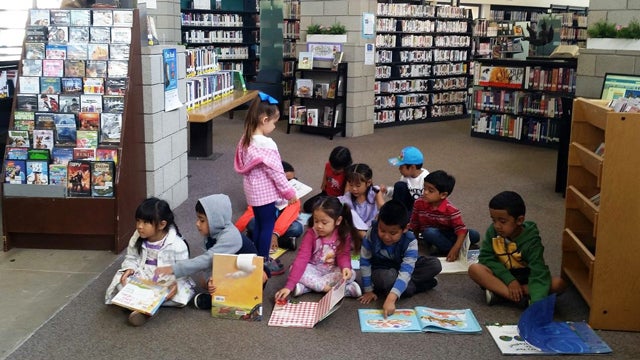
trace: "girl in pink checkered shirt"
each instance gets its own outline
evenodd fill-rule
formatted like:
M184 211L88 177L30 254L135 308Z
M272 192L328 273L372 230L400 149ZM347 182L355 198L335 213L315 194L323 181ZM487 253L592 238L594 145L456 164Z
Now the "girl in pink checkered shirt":
M282 265L269 261L269 252L271 244L271 238L276 218L276 200L285 199L291 204L295 203L297 199L294 188L289 184L283 169L280 155L276 144L268 135L274 130L280 115L276 100L267 94L260 92L258 96L251 104L246 116L244 133L237 146L234 161L234 169L243 176L243 186L248 205L253 207L255 218L255 227L252 235L259 255L264 257L272 274L276 275L284 273Z

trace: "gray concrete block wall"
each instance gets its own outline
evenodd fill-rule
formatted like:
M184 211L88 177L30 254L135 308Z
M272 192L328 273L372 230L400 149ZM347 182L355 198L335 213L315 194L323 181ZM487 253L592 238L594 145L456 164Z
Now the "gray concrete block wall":
M179 97L181 102L185 102L185 60L184 47L172 45L161 46L142 47L142 73L144 93L143 97L145 144L145 168L147 183L147 196L156 196L167 200L172 207L180 206L188 197L188 168L187 153L188 149L187 130L187 113L184 107L171 111L164 111L164 82L162 52L164 48L176 48L178 55L178 79Z
M181 33L180 29L181 25L180 8L180 0L157 0L157 9L147 9L147 14L154 18L160 44L176 44L181 43Z

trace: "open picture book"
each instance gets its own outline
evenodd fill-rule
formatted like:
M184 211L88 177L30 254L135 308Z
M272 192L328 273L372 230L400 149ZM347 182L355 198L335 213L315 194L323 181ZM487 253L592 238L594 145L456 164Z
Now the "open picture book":
M216 290L212 297L212 304L211 313L213 317L259 321L262 317L262 292L263 270L263 258L254 254L241 254L237 255L227 254L214 254L213 259L212 279L216 286Z
M306 302L291 300L281 303L276 303L273 309L268 325L270 326L312 328L326 318L338 309L344 298L346 282L342 281L337 284L328 292L323 297L319 302Z
M576 355L585 354L604 354L611 353L612 349L596 334L586 322L554 322L553 317L555 294L532 304L523 312L517 325L492 324L486 326L493 339L503 355L527 355L572 354Z
M308 194L312 191L311 187L305 184L294 178L288 181L289 185L293 187L296 193L296 198L300 199ZM276 207L280 210L284 209L289 203L285 200L276 202Z
M469 266L474 263L478 263L479 249L470 250L470 239L468 233L460 250L458 258L456 261L450 262L446 260L446 257L438 257L438 259L442 265L442 269L441 273L467 273Z
M161 305L165 300L169 292L168 286L137 278L131 277L126 285L117 293L115 297L111 300L113 304L151 316L155 314Z
M358 309L359 315L361 331L366 332L430 332L467 334L480 333L482 330L472 311L469 309L451 310L430 308L429 307L418 306L412 309L398 309L391 315L384 319L382 309Z

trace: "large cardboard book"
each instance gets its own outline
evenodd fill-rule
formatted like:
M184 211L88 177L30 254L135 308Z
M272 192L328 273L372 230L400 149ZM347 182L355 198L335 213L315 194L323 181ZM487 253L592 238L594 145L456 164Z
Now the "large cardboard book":
M217 290L212 297L212 307L211 312L213 317L260 321L262 317L262 291L263 269L263 258L254 254L241 254L237 255L227 254L213 254L212 278Z
M584 322L554 322L553 317L556 295L554 294L532 304L523 312L517 325L505 325L497 324L487 325L487 329L503 355L527 355L572 354L576 355L587 354L602 354L611 353L612 349Z
M276 303L273 309L268 325L270 326L312 328L326 318L338 309L341 304L344 297L345 289L345 282L342 281L337 284L318 302L287 301L283 303Z
M133 277L129 281L112 300L112 303L128 309L137 311L150 316L155 314L168 295L169 291L169 287Z
M422 306L418 306L412 309L398 309L391 315L384 319L382 309L358 309L361 328L361 332L437 332L442 333L465 334L481 333L481 328L471 309L448 310L431 308Z

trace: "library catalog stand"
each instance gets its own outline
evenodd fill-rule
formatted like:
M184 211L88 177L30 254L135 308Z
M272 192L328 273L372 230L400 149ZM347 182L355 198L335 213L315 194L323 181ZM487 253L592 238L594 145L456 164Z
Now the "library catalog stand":
M640 169L637 165L640 152L640 113L615 113L602 101L579 98L574 101L568 165L565 223L562 242L562 276L571 281L590 307L589 324L595 329L640 331L640 282L637 277L640 272L638 230L640 219L640 193L637 188ZM596 151L602 143L606 144L604 152Z
M135 210L146 195L145 158L141 77L140 24L138 10L134 10L128 72L128 87L126 94L119 149L119 159L114 179L115 196L110 198L80 197L66 197L66 187L46 185L3 184L2 199L2 214L5 252L13 247L102 250L110 250L117 253L125 248L135 228Z

